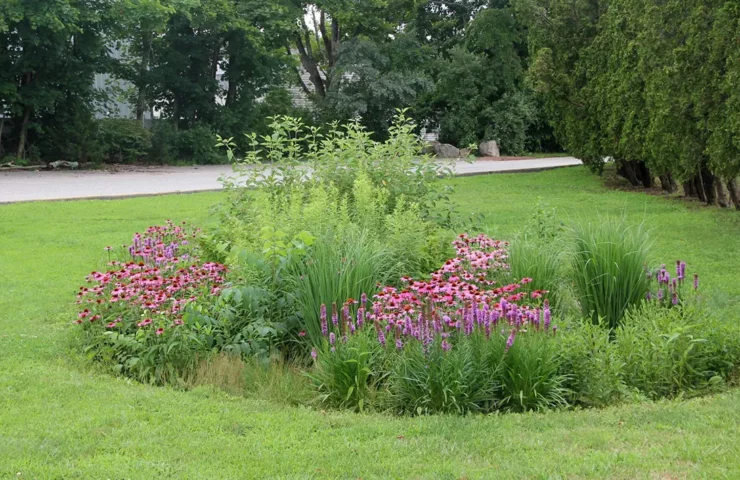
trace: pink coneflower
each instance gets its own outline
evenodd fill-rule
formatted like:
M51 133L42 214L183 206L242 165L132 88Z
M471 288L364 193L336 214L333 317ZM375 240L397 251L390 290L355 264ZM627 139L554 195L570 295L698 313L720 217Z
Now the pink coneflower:
M137 327L144 327L149 325L152 324L152 320L151 318L147 318L141 321L142 322L137 323Z
M304 337L306 336L306 332L307 331L303 330L298 333L299 338L300 337Z
M160 327L155 332L156 335L158 336L163 334L164 332L164 328Z

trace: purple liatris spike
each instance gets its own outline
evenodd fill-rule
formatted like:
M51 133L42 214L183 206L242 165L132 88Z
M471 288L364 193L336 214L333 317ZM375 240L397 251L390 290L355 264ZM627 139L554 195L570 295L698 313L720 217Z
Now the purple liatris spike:
M446 352L450 350L451 348L451 344L448 343L446 339L441 342L441 346L442 350Z
M337 307L336 303L332 303L332 322L335 327L338 327L338 314Z
M315 348L312 348L311 353L311 357L315 360L317 357L317 352Z
M672 295L672 303L673 305L677 305L678 303L678 296L676 292L674 291Z
M694 274L693 286L694 290L697 290L699 285L699 279L698 274Z
M361 298L361 305L359 305L363 308L366 306L367 302L367 295L364 293L362 293Z
M651 292L647 292L646 296L646 300L651 302L652 298Z
M397 349L399 350L403 348L403 343L401 339L399 338L397 338L395 344Z
M348 322L351 317L349 306L350 305L346 304L343 306L342 313L342 317L343 321Z
M364 323L365 312L365 308L364 307L360 307L357 312L357 328L362 328L362 327Z
M384 346L386 345L386 340L385 335L382 328L381 330L380 327L377 331L378 335L378 340L381 345Z
M658 289L657 296L658 301L662 301L664 297L664 293L663 288L659 288L661 289Z
M326 336L328 332L327 317L327 311L326 306L327 305L323 304L321 305L320 314L321 325L322 335Z
M546 303L544 307L543 315L544 319L544 329L547 330L549 329L551 322L551 312L549 306L550 305Z
M681 277L681 262L682 261L678 260L676 262L676 277Z
M681 262L680 265L680 273L679 278L680 280L684 280L685 278L685 274L686 264L685 262Z
M506 341L506 346L505 351L507 351L511 348L514 343L514 342L516 335L516 330L512 330Z
M334 332L331 332L329 335L329 341L330 345L334 345L336 337Z

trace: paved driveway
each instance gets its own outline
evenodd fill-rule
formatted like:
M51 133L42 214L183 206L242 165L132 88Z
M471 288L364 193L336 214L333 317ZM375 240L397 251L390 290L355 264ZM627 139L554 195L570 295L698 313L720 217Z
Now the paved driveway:
M231 167L227 165L184 167L145 167L118 172L100 171L22 171L0 172L0 203L5 203L40 200L55 200L89 198L107 198L216 190L222 188L218 177L231 174ZM480 160L470 163L461 161L455 162L455 175L473 175L495 173L534 171L578 165L582 162L572 156L523 160Z

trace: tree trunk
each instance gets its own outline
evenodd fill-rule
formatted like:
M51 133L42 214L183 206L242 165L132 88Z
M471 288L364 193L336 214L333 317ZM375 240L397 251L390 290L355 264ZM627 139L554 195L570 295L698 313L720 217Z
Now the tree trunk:
M653 188L653 177L651 172L646 163L642 161L635 161L636 167L635 169L638 173L638 175L644 188Z
M662 190L668 193L675 193L677 189L677 185L670 172L667 172L662 175L658 176L660 181Z
M178 131L179 127L179 104L176 94L173 98L172 107L173 111L173 115L172 119L173 125L175 131Z
M692 180L694 186L694 190L696 193L696 197L703 202L706 202L706 197L702 180L700 174L696 174Z
M714 179L716 193L716 197L717 203L720 207L724 208L728 208L729 204L728 204L726 195L725 194L723 184L719 176L715 176Z
M228 48L229 61L228 66L228 85L225 103L226 107L229 107L236 102L237 92L237 72L239 67L238 65L239 43L234 37L229 41Z
M20 130L18 146L16 154L17 159L23 158L25 151L25 147L27 136L27 128L31 113L32 107L27 105L25 108Z
M139 122L143 121L144 113L146 109L146 80L151 52L152 42L151 32L144 33L143 41L141 63L139 72L138 87L138 95L136 107L136 118Z
M702 184L702 188L704 193L704 198L705 202L709 205L715 204L716 200L715 191L715 185L714 176L710 170L705 166L699 171L699 177Z
M300 33L296 33L295 36L296 45L298 49L302 66L309 74L309 78L315 89L315 94L321 98L325 98L326 92L324 81L321 77L318 67L315 61L308 53L301 37Z
M683 183L683 188L685 198L686 197L693 197L697 195L694 186L693 178Z
M1 158L4 152L4 150L2 144L3 130L4 132L5 117L3 116L0 120L0 158Z
M737 210L740 210L740 195L739 197L735 179L727 180L727 187L729 194L731 200Z
M620 161L618 164L619 166L617 170L618 174L628 180L632 186L638 186L640 183L638 179L635 171L632 162L628 161Z

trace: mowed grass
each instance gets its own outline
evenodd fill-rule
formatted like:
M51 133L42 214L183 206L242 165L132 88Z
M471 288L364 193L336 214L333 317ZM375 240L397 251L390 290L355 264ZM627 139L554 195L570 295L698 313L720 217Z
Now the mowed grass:
M169 218L209 225L209 207L222 198L218 192L118 200L33 203L0 206L0 478L626 478L737 478L740 467L740 391L685 401L634 404L598 410L516 415L402 418L291 408L230 396L208 387L186 392L147 386L95 372L69 354L74 293L85 275L106 258L102 247L128 242L131 233ZM454 179L461 212L485 212L491 232L503 238L513 235L533 212L539 196L566 220L597 221L605 215L626 215L631 222L643 221L654 231L654 260L671 262L680 257L701 275L703 291L712 293L711 303L737 318L740 293L740 214L642 194L606 190L598 179L579 167L532 174L497 175Z

